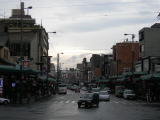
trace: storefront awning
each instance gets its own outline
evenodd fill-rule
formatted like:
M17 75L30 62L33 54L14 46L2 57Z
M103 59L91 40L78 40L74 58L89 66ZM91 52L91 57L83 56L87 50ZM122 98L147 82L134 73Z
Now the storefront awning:
M141 79L144 80L160 80L160 73L158 74L150 74L141 76Z

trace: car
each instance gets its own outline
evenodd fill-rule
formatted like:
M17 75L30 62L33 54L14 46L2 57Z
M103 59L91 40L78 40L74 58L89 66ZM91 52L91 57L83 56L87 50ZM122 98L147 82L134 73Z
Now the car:
M75 92L79 92L80 94L80 88L78 87L76 87Z
M86 87L82 87L81 89L82 91L86 91L88 89Z
M125 91L124 89L123 98L126 99L135 99L136 97L136 95L134 91L132 90L126 89Z
M77 87L77 85L73 85L71 88L72 91L75 91Z
M100 90L100 88L92 88L92 92L95 93L99 94Z
M99 94L99 100L102 101L110 101L110 96L108 92L106 91L100 91Z
M113 93L112 92L110 88L109 87L105 87L104 90L108 91L109 94Z
M98 108L99 104L99 95L95 93L84 93L80 98L77 103L79 108L80 107L82 106L80 105L84 105L86 107L90 106L91 107L94 105L96 105Z
M67 88L66 84L59 84L58 87L58 93L61 94L62 93L67 94Z
M124 89L126 89L125 86L115 86L115 93L116 97L123 97Z
M10 103L10 100L6 98L0 98L0 102L1 104L5 104L5 105Z

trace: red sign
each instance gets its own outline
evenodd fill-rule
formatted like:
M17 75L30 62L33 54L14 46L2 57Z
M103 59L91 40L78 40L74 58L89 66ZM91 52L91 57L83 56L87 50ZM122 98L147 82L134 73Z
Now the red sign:
M22 67L25 68L29 68L30 66L30 61L28 60L23 60L22 63Z

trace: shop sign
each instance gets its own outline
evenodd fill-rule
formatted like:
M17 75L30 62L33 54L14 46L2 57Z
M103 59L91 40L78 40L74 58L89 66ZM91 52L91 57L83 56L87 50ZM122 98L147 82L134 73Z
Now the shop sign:
M30 68L30 61L28 60L23 60L22 63L22 67L23 69Z
M16 85L16 83L12 83L12 87L15 87Z
M3 78L0 78L0 87L3 87Z

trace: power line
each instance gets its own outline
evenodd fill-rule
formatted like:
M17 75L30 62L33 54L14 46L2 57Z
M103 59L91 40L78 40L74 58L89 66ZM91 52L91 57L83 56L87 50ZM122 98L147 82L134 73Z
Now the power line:
M35 7L35 9L38 8L48 8L61 7L82 7L91 6L100 5L104 5L117 4L136 4L143 3L147 3L160 2L160 1L143 1L139 2L121 2L113 3L109 3L95 4L88 4L78 5L74 5L62 6L58 6L44 7Z

